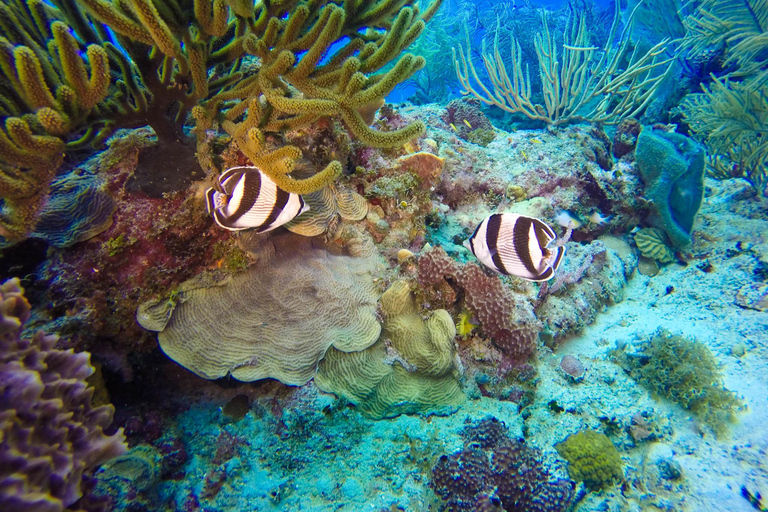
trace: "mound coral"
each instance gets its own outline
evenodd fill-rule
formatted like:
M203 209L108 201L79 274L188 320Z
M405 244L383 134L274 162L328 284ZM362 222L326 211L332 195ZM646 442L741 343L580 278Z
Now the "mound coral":
M617 449L605 435L591 430L586 430L572 435L555 446L559 454L568 461L568 472L572 479L579 481L583 481L588 489L595 491L605 488L618 481L623 480L623 464Z
M506 427L495 418L487 418L464 429L465 448L451 455L441 455L432 470L432 485L435 491L446 503L445 510L463 512L492 510L514 512L563 512L569 509L573 496L573 481L553 478L544 464L539 450L529 447L522 441L510 439Z
M237 379L245 381L273 378L290 385L303 385L313 377L318 363L332 346L346 352L364 350L378 339L381 328L376 316L376 305L379 293L373 279L378 260L374 254L358 257L330 254L326 250L312 247L309 240L293 235L272 238L262 245L258 263L245 272L228 277L219 282L204 274L184 283L169 297L142 304L137 314L138 322L147 329L157 331L160 347L172 359L203 378L214 379L230 374Z
M454 302L457 293L444 278L448 277L464 290L465 307L479 320L483 334L488 337L511 359L525 361L534 351L538 333L541 329L541 325L534 315L530 303L506 288L498 276L490 276L481 268L474 264L461 265L447 255L441 247L435 247L421 255L419 259L418 280L421 286L431 291L432 296L450 303Z
M314 383L322 390L333 393L354 403L364 415L374 418L392 417L405 413L423 413L452 408L464 399L454 368L454 339L456 332L453 320L445 310L435 310L425 323L418 311L409 286L405 281L396 281L381 297L381 307L384 318L382 337L372 347L360 352L345 352L331 349L320 363Z
M34 510L50 512L60 511L74 504L82 495L80 484L86 471L123 453L126 448L122 431L108 436L103 431L111 425L114 408L110 405L96 407L92 405L93 389L85 381L95 371L89 363L89 353L58 350L54 348L58 338L39 332L30 339L21 338L20 334L30 314L30 305L25 299L18 278L0 284L0 505L7 510Z

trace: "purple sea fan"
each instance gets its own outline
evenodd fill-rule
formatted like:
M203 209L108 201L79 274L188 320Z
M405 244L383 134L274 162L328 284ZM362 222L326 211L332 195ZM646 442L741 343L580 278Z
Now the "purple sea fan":
M30 339L21 338L20 333L31 309L16 278L0 284L0 509L18 511L59 511L75 503L82 495L80 484L85 471L123 453L126 448L122 432L107 436L104 431L111 423L114 409L111 405L94 408L91 403L93 391L84 380L94 372L89 363L89 354L54 349L58 337L39 332Z

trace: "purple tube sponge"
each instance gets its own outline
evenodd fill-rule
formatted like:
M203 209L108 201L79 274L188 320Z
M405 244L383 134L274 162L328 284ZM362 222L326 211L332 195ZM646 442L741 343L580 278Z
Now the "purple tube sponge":
M30 339L21 338L21 331L29 316L30 307L24 296L18 278L0 284L0 510L48 512L60 511L76 502L82 495L80 485L85 471L125 452L126 448L122 431L107 436L104 431L111 423L114 409L111 405L94 408L90 402L94 391L84 380L95 371L89 363L89 354L54 349L58 337L39 332Z

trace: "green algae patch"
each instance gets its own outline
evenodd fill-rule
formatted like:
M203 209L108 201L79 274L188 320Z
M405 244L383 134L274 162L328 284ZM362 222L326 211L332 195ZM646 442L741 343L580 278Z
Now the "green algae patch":
M711 351L702 343L685 339L681 336L659 331L652 339L641 346L639 352L630 354L617 351L611 354L611 358L623 367L632 378L655 394L669 399L695 414L702 422L714 430L717 435L723 434L729 424L735 422L736 414L743 404L733 392L724 388L721 375Z

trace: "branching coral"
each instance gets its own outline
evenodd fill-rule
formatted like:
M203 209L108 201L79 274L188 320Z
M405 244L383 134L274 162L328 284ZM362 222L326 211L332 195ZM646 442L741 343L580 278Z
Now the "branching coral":
M424 65L424 58L404 54L389 71L374 74L394 59L417 38L442 1L435 0L423 13L411 2L385 0L378 2L346 1L341 6L334 3L299 2L294 8L273 14L267 22L256 21L253 30L243 38L243 50L261 60L259 71L243 80L230 90L214 97L195 113L200 126L211 126L223 113L222 126L237 143L239 148L255 163L268 154L263 170L287 191L305 194L318 190L335 180L341 171L341 164L335 161L315 176L301 181L288 177L295 160L302 155L294 146L284 146L272 152L265 145L265 132L280 132L305 125L325 116L341 119L355 138L371 147L391 147L400 145L423 132L426 128L420 121L389 133L369 128L374 114L387 94ZM335 49L331 55L326 55L333 45Z
M730 80L714 78L710 87L702 86L704 92L687 95L680 107L684 117L694 132L704 140L710 151L709 160L710 175L717 179L740 178L746 179L758 194L765 196L768 192L768 138L764 135L768 129L768 86L754 86Z
M111 422L114 409L111 405L96 407L92 404L93 390L85 381L95 371L89 363L89 354L54 349L58 337L39 332L30 339L21 338L20 333L29 317L30 307L16 278L0 285L0 505L9 510L28 510L61 511L73 504L82 496L80 485L84 472L124 452L126 448L122 431L112 435L104 435Z
M104 0L87 0L79 4L68 0L53 2L54 6L34 0L16 0L0 6L0 44L3 48L0 66L0 111L5 119L4 130L0 130L0 187L4 199L0 234L11 239L23 238L33 227L52 180L66 150L100 143L118 128L150 125L161 140L173 142L183 139L183 127L187 111L199 100L218 91L238 77L235 60L241 55L230 46L236 42L237 20L228 21L229 9L221 0L207 6L202 1L194 2L195 9L184 0L170 0L157 6L146 0L112 4ZM208 73L215 65L220 76L209 79Z
M682 42L682 48L690 50L694 55L709 51L713 48L725 48L727 59L726 64L732 64L735 69L731 74L732 78L743 79L751 88L765 85L768 80L768 56L765 51L766 39L768 35L768 0L703 0L696 2L697 8L693 14L685 18L684 23L687 33Z
M22 239L31 229L66 148L102 141L118 128L150 125L160 140L174 148L166 156L184 148L184 123L193 107L199 136L219 121L235 139L240 149L286 190L307 194L335 181L342 171L340 162L331 161L323 171L303 180L288 176L301 152L294 146L268 147L265 135L306 125L322 116L336 116L364 144L379 147L397 146L425 131L421 122L388 133L369 128L370 120L386 94L424 65L424 60L405 53L387 73L374 74L397 56L417 38L442 1L435 0L423 12L410 0L322 2L299 0L272 2L181 0L91 0L54 2L55 7L36 0L18 0L2 6L0 72L0 112L7 117L4 131L0 130L0 187L4 200L0 234L8 238ZM331 55L326 55L334 44L338 49ZM249 64L247 76L241 69Z
M626 117L638 115L652 99L668 69L670 60L661 58L667 41L659 42L642 55L633 50L624 70L619 69L624 64L630 44L629 34L634 11L630 16L623 31L617 36L620 20L620 11L617 3L613 24L603 49L590 45L584 14L577 15L565 29L562 55L558 57L556 39L549 32L545 11L542 9L542 32L537 35L535 45L544 103L535 103L531 89L530 75L523 73L521 49L515 37L511 36L511 66L506 67L503 62L497 29L492 53L480 50L491 83L490 88L481 80L474 66L467 36L467 56L459 46L458 59L454 48L454 65L465 94L471 94L484 103L554 125L583 120L615 123Z

